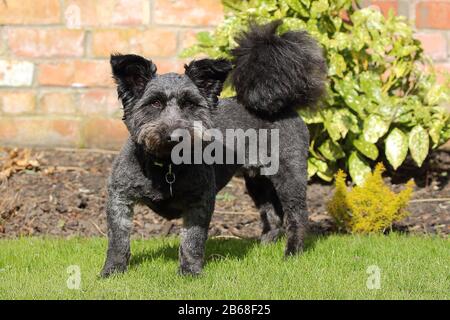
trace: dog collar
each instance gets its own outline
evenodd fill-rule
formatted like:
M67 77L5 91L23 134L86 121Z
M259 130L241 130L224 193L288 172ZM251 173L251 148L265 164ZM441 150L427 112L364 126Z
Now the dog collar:
M153 161L154 165L158 166L162 168L164 167L164 163L155 161Z
M170 196L173 197L173 190L172 186L174 183L176 179L175 173L173 172L172 167L172 163L166 163L154 160L152 160L153 164L158 167L163 168L166 166L168 167L167 171L164 177L166 182L169 186Z

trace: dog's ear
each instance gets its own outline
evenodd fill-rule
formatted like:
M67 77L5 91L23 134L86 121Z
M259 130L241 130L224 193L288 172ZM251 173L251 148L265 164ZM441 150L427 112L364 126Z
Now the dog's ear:
M195 84L203 95L213 107L217 105L218 99L223 87L223 84L232 68L231 62L225 59L203 59L201 60L194 60L189 65L185 65L185 73Z
M119 97L138 98L142 95L147 84L156 72L156 66L149 60L137 55L131 54L124 55L118 54L113 54L110 59L110 63L112 68L113 77L117 85Z

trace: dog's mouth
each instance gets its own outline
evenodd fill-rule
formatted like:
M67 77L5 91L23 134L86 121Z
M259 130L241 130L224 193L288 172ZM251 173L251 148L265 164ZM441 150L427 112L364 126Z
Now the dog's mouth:
M193 148L195 139L202 141L203 146L209 138L205 131L206 130L204 126L198 123L194 123L185 127L171 127L159 125L159 126L149 123L142 127L137 136L137 143L143 146L149 153L153 154L159 158L166 158L170 157L172 151L175 146L182 141L185 142L185 139L190 139L190 144Z
M145 150L159 158L169 158L173 147L179 142L170 140L166 135L158 131L152 130L148 130L142 129L137 138L137 142L144 147Z

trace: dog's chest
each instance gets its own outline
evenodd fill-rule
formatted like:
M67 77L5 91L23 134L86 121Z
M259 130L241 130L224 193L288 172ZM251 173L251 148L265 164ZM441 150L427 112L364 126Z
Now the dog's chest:
M168 176L169 171L166 168L154 169L150 172L147 172L147 177L152 181L150 190L145 190L145 194L140 201L147 205L156 213L168 219L180 218L184 212L196 204L202 202L215 187L211 168L205 168L192 166L188 168L178 169L173 169Z

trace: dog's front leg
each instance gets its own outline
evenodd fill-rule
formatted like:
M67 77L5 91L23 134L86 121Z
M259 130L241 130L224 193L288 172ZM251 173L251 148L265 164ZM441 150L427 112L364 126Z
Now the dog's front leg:
M107 277L114 273L121 273L126 271L130 257L130 235L132 227L133 203L131 200L124 199L113 193L109 195L107 206L108 242L107 256L101 275L103 277Z
M191 209L189 213L183 217L183 227L181 233L181 241L179 249L179 271L181 275L196 275L200 274L203 268L204 262L205 247L208 233L208 229L213 209L198 208L196 209Z

